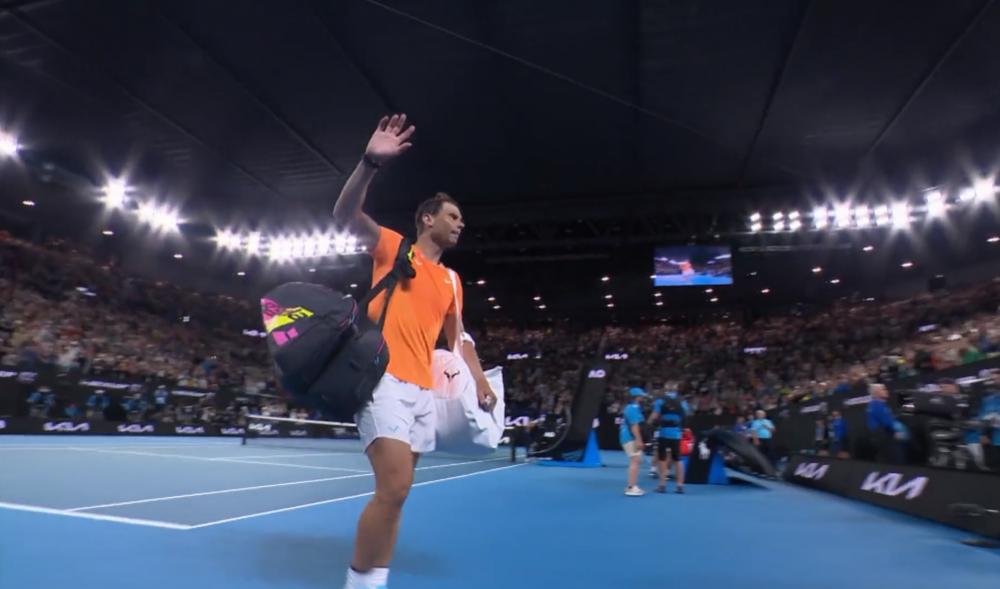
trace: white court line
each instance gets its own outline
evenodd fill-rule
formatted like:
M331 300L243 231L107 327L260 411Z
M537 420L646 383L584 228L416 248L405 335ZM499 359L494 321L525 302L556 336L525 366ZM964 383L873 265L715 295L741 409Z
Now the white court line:
M175 444L169 445L146 444L140 443L129 445L105 445L101 444L85 445L81 446L77 445L49 445L13 446L5 445L0 442L0 451L7 450L54 450L77 449L121 449L126 450L136 448L159 449L170 449L200 447L213 448L229 448L236 444L217 443L203 444L187 443L179 442Z
M129 450L108 450L104 449L76 447L75 450L103 453L159 457L183 459L210 462L221 462L271 466L315 470L362 473L368 471L357 469L274 462L244 460L240 458L214 458L175 454L145 452ZM430 466L419 467L415 470L425 470L452 467L494 461L507 460L507 457L495 457L492 458Z
M4 509L37 513L66 516L94 520L170 529L177 530L187 530L192 529L189 525L143 519L97 514L72 512L68 510L58 509L14 503L0 502L0 509Z
M242 455L218 457L208 457L212 460L231 459L266 458L308 457L322 456L324 457L346 455L364 456L359 452L335 452L321 453L318 452L314 453L283 454L251 455L244 456Z
M263 465L284 467L317 470L363 473L368 472L367 470L337 467L331 467L310 465L287 463L280 463L249 460L244 460L240 458L211 458L205 460L209 461L258 465Z
M374 491L299 505L256 513L219 520L192 525L187 529L196 529L280 513L322 505L335 503L373 495ZM523 463L500 467L428 481L412 484L413 487L425 486L478 475L525 466L528 463Z
M364 472L360 474L345 475L334 477L260 485L185 494L112 503L79 507L67 509L68 512L78 512L97 509L182 499L196 497L240 492L288 486L293 486L373 476L371 472ZM452 466L472 464L490 461L496 459L490 459L443 465L419 467L415 470L426 470ZM466 475L459 475L459 478Z
M366 473L297 481L251 486L185 494L104 504L72 508L64 511L71 512L78 512L90 510L172 500L248 491L280 487L310 484L371 476L371 473Z
M146 452L131 450L110 450L99 448L74 447L73 450L88 452L111 454L144 456L153 457L182 459L206 462L222 462L255 465L264 465L291 468L345 472L367 472L363 470L344 468L269 462L242 460L230 458L215 458L175 454Z

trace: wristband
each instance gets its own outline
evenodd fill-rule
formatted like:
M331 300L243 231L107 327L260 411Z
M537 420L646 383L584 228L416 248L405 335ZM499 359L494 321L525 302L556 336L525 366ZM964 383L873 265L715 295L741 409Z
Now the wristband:
M371 168L377 170L381 167L379 163L375 162L367 153L363 155L362 161L366 166Z

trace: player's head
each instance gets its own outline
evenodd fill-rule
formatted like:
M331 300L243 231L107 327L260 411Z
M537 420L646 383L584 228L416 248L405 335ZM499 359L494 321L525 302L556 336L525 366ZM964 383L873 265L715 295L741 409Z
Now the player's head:
M464 222L457 202L448 194L440 192L433 197L424 201L418 206L415 216L415 223L418 240L423 234L427 234L432 241L443 249L454 247L457 243L461 232L464 227Z

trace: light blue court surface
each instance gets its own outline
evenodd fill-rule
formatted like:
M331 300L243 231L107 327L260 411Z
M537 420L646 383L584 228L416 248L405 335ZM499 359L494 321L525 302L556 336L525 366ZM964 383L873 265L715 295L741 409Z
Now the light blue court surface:
M605 469L563 469L511 464L501 457L485 461L424 457L407 507L389 585L395 589L453 589L572 588L766 587L770 589L1000 588L1000 551L971 548L958 543L965 533L782 483L720 487L690 486L687 495L624 497L625 460L620 453L604 453ZM240 446L236 440L0 437L0 588L97 588L340 589L350 557L355 523L373 487L365 459L351 447L325 452Z

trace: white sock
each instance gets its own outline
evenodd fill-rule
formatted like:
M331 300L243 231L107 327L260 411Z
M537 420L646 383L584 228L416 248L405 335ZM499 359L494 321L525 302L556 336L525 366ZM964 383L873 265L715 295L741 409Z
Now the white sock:
M383 589L387 586L388 568L376 568L364 573L356 571L349 567L346 582L344 589Z

